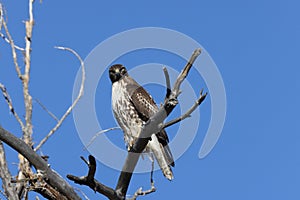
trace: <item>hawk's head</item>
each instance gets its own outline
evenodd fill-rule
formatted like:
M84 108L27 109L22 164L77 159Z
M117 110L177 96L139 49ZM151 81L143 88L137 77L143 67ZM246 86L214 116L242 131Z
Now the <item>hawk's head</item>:
M119 64L114 64L116 65L112 65L109 69L109 75L110 79L112 82L113 83L120 80L122 77L127 75L127 71L125 67L123 65Z

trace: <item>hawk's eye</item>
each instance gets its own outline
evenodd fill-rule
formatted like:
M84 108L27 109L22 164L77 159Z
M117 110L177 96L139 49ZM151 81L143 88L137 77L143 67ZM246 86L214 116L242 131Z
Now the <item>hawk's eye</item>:
M121 75L122 74L125 74L126 72L126 70L123 66L120 70Z

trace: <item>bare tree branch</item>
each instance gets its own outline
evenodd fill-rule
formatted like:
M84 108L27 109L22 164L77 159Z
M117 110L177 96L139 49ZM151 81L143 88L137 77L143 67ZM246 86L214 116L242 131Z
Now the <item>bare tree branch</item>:
M44 181L57 190L60 194L65 196L66 197L70 200L80 200L80 198L76 193L72 187L56 172L50 168L50 167L43 158L42 158L31 148L22 140L16 137L12 134L7 131L0 126L0 140L4 142L18 152L18 153L23 155L35 168L42 176L40 176Z
M23 85L23 91L25 107L25 123L26 123L24 132L23 133L24 140L27 144L31 145L32 141L32 98L29 92L30 73L31 63L31 49L32 33L34 22L32 9L34 0L30 0L28 1L29 5L29 20L26 20L25 23L26 34L25 41L26 46L25 47L25 53L24 57L25 67L25 71L23 75L22 81Z
M18 61L15 45L11 35L10 34L10 33L7 26L6 22L3 18L2 23L2 24L6 33L7 37L7 38L9 41L9 43L11 47L13 60L18 77L19 78L22 80L22 74L19 66ZM2 5L1 8L1 14L3 13L2 9Z
M89 169L88 174L87 176L79 177L72 175L67 175L67 178L73 181L78 184L83 185L89 186L92 190L97 191L97 192L102 194L112 200L119 199L116 193L113 189L102 184L95 179L94 180L94 176L96 171L96 161L94 157L90 155L89 158L88 167Z
M5 86L4 85L0 83L0 88L2 92L4 98L8 105L10 111L14 116L20 125L21 129L24 130L24 125L22 121L15 110L13 106L12 100L11 99L7 91Z
M81 66L82 73L82 77L80 89L77 97L73 102L71 106L69 107L65 113L60 119L53 129L51 129L44 139L43 138L39 144L38 144L34 150L36 151L40 149L43 144L55 133L62 124L63 122L75 107L79 100L83 95L84 91L85 75L85 68L83 60L81 58L77 52L70 48L64 47L56 47L57 49L69 51L70 52L76 56L80 62Z
M0 175L2 182L2 188L4 189L5 197L6 195L7 199L14 200L20 200L15 192L15 187L14 185L10 183L10 181L12 177L7 165L7 161L6 158L5 153L2 142L0 140Z
M57 122L60 120L50 111L40 102L41 101L37 99L33 99L41 106L41 108L45 111Z
M154 185L154 183L152 183L151 186L151 188L147 190L143 191L142 188L139 188L135 193L132 198L128 198L127 200L136 200L138 196L144 196L152 193L156 191L156 189Z
M85 200L90 200L88 196L80 189L78 188L74 188L75 190L81 193Z
M33 7L33 0L28 0L29 12L29 19L25 21L25 46L24 59L25 65L24 74L20 74L20 70L15 59L15 67L17 71L19 78L21 78L23 87L23 93L25 112L25 126L23 130L22 129L23 135L23 141L31 148L33 144L32 139L33 130L32 117L32 98L29 91L30 76L31 60L31 42L33 26L34 23L32 7ZM19 172L16 179L23 179L29 177L33 177L34 173L32 171L30 164L27 159L25 159L21 152L18 156L19 158ZM17 192L20 198L27 194L26 182L17 184ZM6 32L8 38L11 42L11 46L13 50L13 57L15 53L15 46L9 34L8 29Z
M201 49L199 48L195 50L187 63L183 70L178 77L176 81L172 90L174 97L178 97L178 96L180 93L180 86L188 74L193 64L196 59L201 53Z
M88 150L86 149L95 141L97 137L104 133L114 130L118 129L122 129L119 127L113 127L111 128L110 128L103 130L100 131L95 134L90 141L85 147L84 150Z
M6 38L4 34L0 32L0 36L3 40L9 44L11 44L11 42L7 37ZM22 51L22 52L26 50L25 49L16 45L14 45L15 49Z
M206 92L203 96L203 88L200 92L200 97L198 99L194 104L186 113L179 117L168 122L163 124L162 127L162 129L166 128L179 122L187 118L188 117L190 117L191 113L203 102L207 95L207 94Z
M0 139L19 152L19 171L14 182L14 193L17 199L21 199L23 198L28 199L28 191L34 191L39 193L46 198L51 199L58 199L62 200L67 199L80 199L74 191L72 187L67 184L55 171L51 170L46 162L33 151L32 146L32 126L33 128L32 119L32 99L29 90L31 63L31 53L32 35L34 23L33 6L34 0L28 0L28 11L29 19L25 21L25 49L22 48L15 45L6 22L3 18L2 4L0 4L0 31L3 26L6 34L6 36L0 32L0 36L11 45L13 61L18 77L22 80L25 115L24 124L15 111L13 107L12 102L5 88L1 83L0 88L11 111L21 126L23 134L23 140L21 140L0 127ZM16 49L24 51L23 52L25 66L23 75L20 66L19 67ZM53 133L58 129L63 121L71 111L74 106L73 104L70 108L54 128L52 129ZM12 185L11 178L2 176L6 179L2 181L3 185L8 182ZM65 48L64 50L70 51L78 57L80 56L72 50ZM38 174L33 173L32 166L36 168ZM2 150L0 155L3 159L4 152ZM4 168L1 168L5 165L0 166L2 173ZM83 89L81 89L81 96L83 92ZM6 160L2 160L6 165ZM81 64L83 63L80 57Z

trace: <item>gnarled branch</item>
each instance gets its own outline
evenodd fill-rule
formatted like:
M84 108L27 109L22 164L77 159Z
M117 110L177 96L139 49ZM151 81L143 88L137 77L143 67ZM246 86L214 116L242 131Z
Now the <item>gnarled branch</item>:
M41 178L52 187L57 189L61 195L65 196L66 197L71 200L80 200L80 198L76 193L72 187L63 179L61 177L59 174L50 168L46 161L42 158L31 148L22 140L16 137L12 134L0 126L0 140L4 142L15 150L26 158L35 168L42 176Z
M111 188L104 185L95 179L94 180L94 176L96 171L96 161L94 157L90 155L89 158L89 162L85 161L85 160L82 156L81 159L83 159L88 166L88 167L89 168L88 175L83 177L79 177L72 175L67 175L67 178L73 181L78 184L83 185L89 186L92 190L96 191L102 194L110 199L118 199L118 197L115 191Z

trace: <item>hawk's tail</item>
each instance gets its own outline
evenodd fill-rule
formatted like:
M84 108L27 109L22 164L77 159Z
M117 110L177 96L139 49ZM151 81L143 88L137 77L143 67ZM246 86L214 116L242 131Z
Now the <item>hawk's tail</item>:
M173 173L171 169L171 166L174 166L174 163L172 155L168 146L163 147L161 143L160 144L156 136L157 135L152 135L151 139L148 144L148 146L153 153L164 175L168 180L170 180L174 179Z

